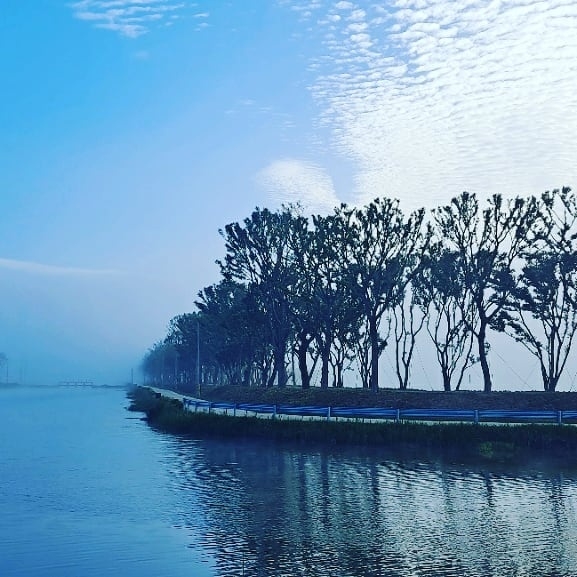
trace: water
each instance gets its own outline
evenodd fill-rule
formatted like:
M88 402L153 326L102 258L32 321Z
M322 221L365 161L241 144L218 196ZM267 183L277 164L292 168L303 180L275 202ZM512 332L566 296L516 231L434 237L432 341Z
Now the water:
M577 576L577 468L554 466L540 462L522 466L483 466L405 459L373 450L284 448L265 443L210 442L173 437L152 430L134 414L126 412L123 390L47 389L0 390L0 577L69 577L113 576L132 577L309 576L314 577L415 576Z

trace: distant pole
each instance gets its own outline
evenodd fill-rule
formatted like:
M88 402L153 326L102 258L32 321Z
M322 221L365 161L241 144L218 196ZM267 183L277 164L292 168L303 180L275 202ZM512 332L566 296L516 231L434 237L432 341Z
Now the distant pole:
M160 379L163 387L164 387L164 383L165 363L165 348L163 345L162 350L162 366Z
M176 390L179 390L178 368L178 353L175 347L174 352L174 381Z
M197 348L196 369L197 376L196 374L197 380L198 392L199 398L201 393L200 372L200 334L199 321L197 317Z

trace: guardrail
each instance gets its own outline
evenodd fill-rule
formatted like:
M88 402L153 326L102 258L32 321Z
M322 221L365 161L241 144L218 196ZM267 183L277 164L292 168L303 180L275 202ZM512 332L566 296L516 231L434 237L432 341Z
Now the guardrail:
M532 411L498 410L490 409L484 410L434 409L401 409L370 407L335 407L299 406L217 402L201 401L184 397L183 402L186 409L195 411L202 410L208 412L216 411L227 414L232 411L233 416L237 416L238 411L242 411L246 415L268 415L272 418L280 416L323 418L327 420L345 419L350 420L367 420L374 421L385 420L398 422L407 421L452 422L493 423L573 424L577 422L577 410L559 411L552 410Z

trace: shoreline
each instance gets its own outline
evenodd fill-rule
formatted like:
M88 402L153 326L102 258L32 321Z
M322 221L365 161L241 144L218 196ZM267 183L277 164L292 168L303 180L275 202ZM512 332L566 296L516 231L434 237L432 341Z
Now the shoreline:
M379 447L389 449L404 449L429 455L479 459L489 461L501 461L522 460L536 456L542 457L563 458L566 464L573 464L577 448L577 427L542 424L481 424L454 422L425 423L413 422L379 422L337 421L270 418L264 419L253 416L238 416L201 412L192 412L185 409L177 393L172 393L172 399L148 388L138 387L128 394L132 402L128 410L144 413L149 426L168 433L203 438L245 440L249 439L276 442L288 442L300 445L351 446Z

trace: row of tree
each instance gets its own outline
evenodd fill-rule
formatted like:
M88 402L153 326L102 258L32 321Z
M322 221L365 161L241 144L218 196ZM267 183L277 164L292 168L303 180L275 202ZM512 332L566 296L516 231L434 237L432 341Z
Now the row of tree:
M379 389L379 360L385 348L393 349L399 388L408 388L417 339L427 338L435 350L445 390L459 389L468 368L479 362L485 391L491 391L489 331L507 333L538 359L544 390L554 391L564 370L577 327L577 198L568 187L534 196L507 199L495 194L482 206L475 194L465 192L428 214L423 208L405 217L396 199L380 198L363 207L340 206L327 216L304 216L299 206L286 206L277 211L257 208L243 223L231 223L220 232L225 242L225 258L218 262L222 275L221 281L200 291L195 312L182 314L171 320L166 338L152 347L144 358L143 369L148 378L182 385L206 382L268 386L286 386L291 374L298 376L302 388L310 387L313 373L320 366L320 387L344 386L344 372L354 366L366 388Z

